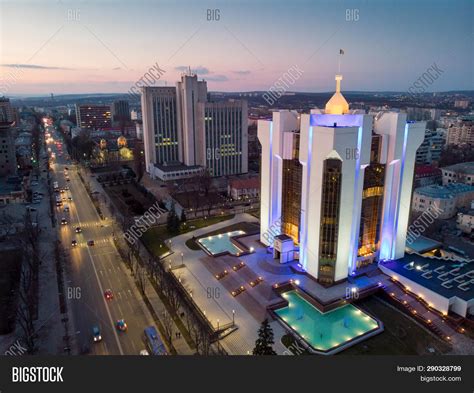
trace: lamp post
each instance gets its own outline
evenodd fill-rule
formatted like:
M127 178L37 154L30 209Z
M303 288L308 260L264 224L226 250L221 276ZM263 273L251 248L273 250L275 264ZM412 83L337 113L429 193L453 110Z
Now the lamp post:
M220 340L219 327L220 329L219 319L217 319L217 342L218 350L220 350Z
M181 256L182 264L184 264L184 254L185 253L181 252Z
M235 311L233 308L232 313L232 323L234 327L235 325Z

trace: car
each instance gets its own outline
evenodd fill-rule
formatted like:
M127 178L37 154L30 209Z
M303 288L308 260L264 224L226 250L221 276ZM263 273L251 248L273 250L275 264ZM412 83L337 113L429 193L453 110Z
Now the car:
M100 328L97 326L93 326L92 330L93 340L94 342L98 342L102 340L102 337L100 332Z
M64 193L65 191L62 187L60 190L60 193Z
M106 289L104 293L105 298L108 300L112 300L114 296L112 290L110 289Z
M70 169L66 166L64 169L65 169L66 171Z
M144 349L142 349L141 351L140 349L139 355L142 356L149 356L149 354L148 350Z
M66 218L63 217L61 220L61 225L67 225L67 223L68 223Z
M77 244L77 240L73 239L71 243L72 247L76 247L78 243Z
M69 191L69 187L67 185L64 189L64 190Z
M87 242L88 246L94 246L95 244L94 240L90 240Z
M82 232L82 228L80 227L76 227L75 230L76 233L81 233Z
M41 202L41 200L39 199L33 199L32 203L35 204L40 204Z
M37 209L33 207L29 207L28 205L27 210L30 210L28 211L33 212L37 211Z
M69 207L66 205L65 205L63 210L65 213L69 212Z
M31 184L31 186L37 186L39 183L36 181L32 181Z
M68 199L64 196L63 198L62 196L62 200L65 201Z
M67 182L70 182L70 178L68 176L66 179ZM69 189L68 186L67 189Z
M70 195L68 198L69 201L72 201L72 197Z
M126 331L128 327L124 319L118 319L116 323L116 328L120 331Z

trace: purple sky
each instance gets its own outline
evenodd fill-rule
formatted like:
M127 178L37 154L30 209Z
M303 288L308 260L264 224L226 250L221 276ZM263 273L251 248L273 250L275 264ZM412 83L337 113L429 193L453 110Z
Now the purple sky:
M220 20L207 21L207 6L187 1L119 1L101 0L94 3L62 0L40 1L5 0L1 4L0 94L45 94L126 92L150 67L157 64L166 71L159 84L174 84L185 66L189 66L208 82L208 89L215 91L266 90L292 66L297 66L304 72L290 89L297 91L330 91L334 89L334 75L337 71L339 49L344 48L345 54L342 58L343 90L406 90L434 62L444 72L430 87L430 91L474 89L473 31L472 22L474 1L353 1L343 2L293 0L285 2L275 1L214 1L212 7L220 10Z

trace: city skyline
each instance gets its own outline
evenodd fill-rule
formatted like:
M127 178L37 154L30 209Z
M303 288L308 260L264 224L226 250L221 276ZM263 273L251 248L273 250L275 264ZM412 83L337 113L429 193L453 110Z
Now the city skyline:
M435 64L443 71L442 77L428 87L427 92L474 89L472 34L469 15L473 14L470 1L456 1L456 7L437 2L411 4L407 0L395 3L357 1L342 5L319 2L298 1L295 5L283 6L278 2L261 1L256 4L245 2L231 5L216 3L210 14L206 7L185 1L175 3L142 1L131 7L122 1L93 4L54 1L41 3L3 1L0 6L2 11L2 51L0 69L4 95L28 95L106 93L125 93L156 63L165 71L155 86L171 86L188 67L208 82L210 91L265 91L292 66L298 66L302 73L289 90L303 92L327 92L332 90L334 74L338 71L338 49L344 48L341 70L345 74L344 91L407 91L427 68ZM12 22L20 17L32 21L17 32ZM402 21L405 29L398 29ZM211 13L218 8L219 14Z

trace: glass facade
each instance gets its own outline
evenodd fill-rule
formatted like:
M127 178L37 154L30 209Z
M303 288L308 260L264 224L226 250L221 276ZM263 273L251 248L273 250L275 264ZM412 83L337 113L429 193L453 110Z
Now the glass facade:
M331 284L334 282L335 268L337 253L340 207L342 176L342 161L335 159L328 159L324 161L323 170L321 213L320 233L319 244L319 268L318 281L324 284Z
M385 165L378 163L380 154L380 147L381 139L380 135L373 135L371 147L371 163L365 170L362 200L360 227L358 243L358 255L357 268L361 267L373 262L380 244L380 235L382 214L384 190Z
M220 104L208 103L205 108L204 122L205 126L205 144L206 166L212 176L222 176L238 174L242 172L242 152L243 148L242 121L242 104L229 104L231 103Z
M292 159L283 159L282 191L281 226L281 232L291 237L296 244L299 244L300 226L301 198L302 182L302 166L299 161L299 133L293 133L293 144Z
M176 95L160 95L153 98L153 119L155 140L156 158L156 164L163 164L169 162L174 162L179 160L179 155L177 123L176 99Z

